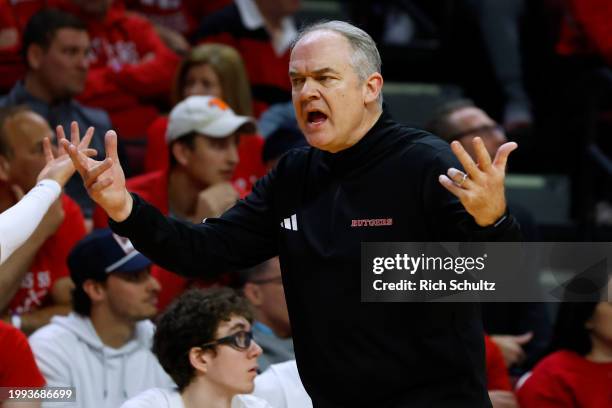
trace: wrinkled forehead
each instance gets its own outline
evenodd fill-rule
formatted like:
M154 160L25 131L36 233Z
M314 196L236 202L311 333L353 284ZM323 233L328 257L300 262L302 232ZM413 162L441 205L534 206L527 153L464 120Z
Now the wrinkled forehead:
M345 37L338 33L330 30L323 29L311 32L307 34L296 43L291 52L289 67L289 73L304 73L318 71L327 68L340 72L348 68L352 68L352 49L349 42Z

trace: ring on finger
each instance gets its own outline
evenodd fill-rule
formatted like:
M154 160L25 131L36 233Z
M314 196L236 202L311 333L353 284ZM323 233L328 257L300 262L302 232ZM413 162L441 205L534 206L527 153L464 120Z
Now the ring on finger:
M462 172L462 177L460 181L458 182L455 183L460 187L464 184L468 177L468 174Z

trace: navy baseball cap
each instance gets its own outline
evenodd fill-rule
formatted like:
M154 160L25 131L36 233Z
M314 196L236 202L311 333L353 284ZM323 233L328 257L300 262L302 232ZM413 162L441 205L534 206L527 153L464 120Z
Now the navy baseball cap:
M71 277L75 284L80 285L88 279L99 281L104 281L110 273L119 272L123 273L138 272L153 264L150 260L135 249L129 239L116 235L109 229L101 229L93 232L77 243L70 253L67 261Z

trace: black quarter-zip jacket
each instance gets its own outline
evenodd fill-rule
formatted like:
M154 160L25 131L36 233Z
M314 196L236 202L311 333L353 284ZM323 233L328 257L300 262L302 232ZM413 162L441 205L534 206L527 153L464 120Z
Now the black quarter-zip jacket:
M132 213L123 223L110 223L115 232L131 239L137 249L161 266L186 276L212 278L222 273L250 266L279 254L299 370L302 380L316 407L490 407L486 389L483 334L479 306L471 303L360 303L360 242L499 241L520 240L520 227L510 215L496 227L480 228L455 197L439 184L438 177L450 167L461 168L447 144L433 135L398 124L384 113L371 130L354 146L334 154L311 148L295 150L286 155L273 170L256 184L252 193L220 217L193 226L167 217L135 195ZM391 219L390 225L352 227L353 220Z

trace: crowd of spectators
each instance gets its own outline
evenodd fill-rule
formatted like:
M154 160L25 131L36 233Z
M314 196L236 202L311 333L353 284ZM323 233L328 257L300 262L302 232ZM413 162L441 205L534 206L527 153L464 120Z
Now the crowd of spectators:
M104 133L113 128L119 136L119 155L126 171L128 189L140 195L166 215L194 223L217 216L242 199L287 150L306 145L293 113L288 67L291 45L299 29L300 0L0 0L0 213L14 205L34 186L45 163L44 138L56 139L56 126L89 135L98 158L104 157ZM311 407L312 403L299 380L279 262L276 257L245 271L228 272L216 281L183 278L142 256L128 241L109 232L107 215L91 201L76 174L27 241L0 265L0 387L76 387L75 407L184 407L212 401L221 406L265 407ZM382 51L384 69L394 81L431 81L462 86L465 97L444 101L424 127L448 142L459 141L474 158L471 140L480 135L491 157L507 139L525 142L519 169L538 172L546 167L531 160L544 151L578 184L583 148L594 141L612 156L612 143L601 141L612 128L612 4L605 0L537 0L537 7L524 0L451 0L433 3L416 0L396 0L387 2L359 1L343 5L354 20L374 35ZM562 303L556 316L544 303L487 303L483 308L489 397L496 408L577 406L589 408L612 406L612 308L609 302ZM530 209L509 199L509 208L520 222L527 241L542 238ZM464 42L455 50L455 42L474 34L480 53ZM612 194L596 190L597 199L608 200ZM440 53L432 59L423 58L424 51ZM456 57L460 54L477 59L468 63ZM596 93L596 103L582 103ZM459 17L470 23L463 31Z

